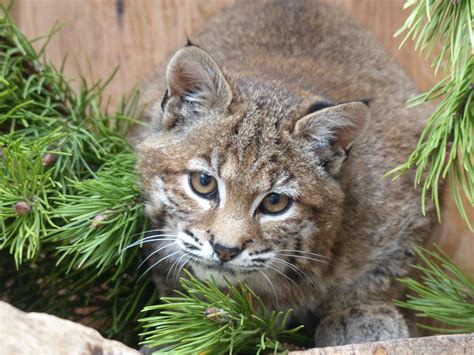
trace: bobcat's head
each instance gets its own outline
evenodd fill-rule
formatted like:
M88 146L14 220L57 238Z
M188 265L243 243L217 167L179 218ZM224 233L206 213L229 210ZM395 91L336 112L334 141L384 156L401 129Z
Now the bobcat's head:
M330 266L334 241L341 225L343 194L338 181L349 148L362 131L369 113L365 104L358 102L334 105L312 93L290 91L281 83L258 80L240 73L224 72L210 55L196 46L187 46L177 52L167 67L167 89L163 99L154 109L156 129L139 147L139 171L141 175L147 214L156 229L153 239L156 265L172 275L185 266L201 278L212 276L220 283L224 277L232 281L243 280L261 294L279 293L284 284L317 284L323 282L322 273Z

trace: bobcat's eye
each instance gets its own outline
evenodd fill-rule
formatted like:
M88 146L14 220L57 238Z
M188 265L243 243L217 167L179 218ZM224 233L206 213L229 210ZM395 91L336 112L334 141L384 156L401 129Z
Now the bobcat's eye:
M287 196L276 193L269 193L262 201L260 207L261 212L265 214L278 214L283 212L288 209L291 204L291 199Z
M205 173L199 172L194 172L189 175L190 185L194 192L203 197L210 198L217 189L217 182L215 178Z

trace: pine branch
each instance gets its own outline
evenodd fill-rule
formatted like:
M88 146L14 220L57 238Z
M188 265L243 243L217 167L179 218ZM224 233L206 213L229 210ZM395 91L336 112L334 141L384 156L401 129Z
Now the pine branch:
M406 302L398 301L394 302L399 306L417 312L417 316L424 318L430 318L441 322L447 326L442 328L429 326L422 324L418 324L419 326L432 331L443 333L465 333L474 332L474 282L465 275L441 249L437 247L437 252L433 252L420 248L417 252L424 265L420 265L414 266L417 270L421 271L423 276L421 282L410 278L406 278L399 280L415 294L409 295Z
M3 157L0 163L0 250L7 249L14 257L17 268L22 262L25 255L27 259L32 259L40 248L41 241L40 236L46 234L50 225L51 209L49 197L56 194L57 185L51 178L50 171L45 173L40 152L45 142L35 142L27 145L23 139L9 140L8 149L3 148Z
M156 301L156 291L148 278L137 280L137 266L143 259L140 248L126 249L127 245L142 238L146 227L139 198L140 193L134 170L135 156L125 136L139 114L137 109L138 95L134 94L124 99L115 113L110 114L103 109L102 94L107 81L90 85L83 79L79 91L74 90L62 71L40 60L45 47L37 52L16 26L4 7L0 21L0 206L0 284L7 286L0 289L0 297L26 310L49 312L73 320L93 324L107 334L131 342L136 340L136 320L141 308ZM49 41L51 34L44 39Z
M429 190L440 220L440 209L438 187L442 180L447 178L453 198L462 216L472 231L474 227L469 219L466 208L474 208L474 110L473 106L474 72L474 47L473 20L474 8L470 0L443 1L427 0L408 0L403 8L416 7L396 35L406 32L402 45L410 38L415 39L417 49L428 57L433 55L434 49L438 43L442 43L442 49L432 62L436 72L441 68L450 75L442 80L429 91L410 101L409 105L414 106L441 98L441 102L429 120L417 146L406 162L389 173L396 179L414 166L416 167L415 185L422 185L422 204L424 212Z
M312 341L299 332L303 326L287 330L287 322L292 310L284 312L269 312L260 299L246 286L242 284L235 286L228 282L226 292L221 291L214 281L201 282L187 271L187 277L179 281L184 292L177 292L177 296L162 298L162 304L154 306L145 307L144 311L158 314L140 319L147 331L141 334L146 339L141 343L150 348L160 347L156 353L187 354L207 353L211 354L242 353L283 352L288 349L287 341L294 344L307 345Z
M132 153L123 153L118 155L98 172L95 178L81 181L73 181L72 185L75 195L62 195L55 211L56 217L60 217L65 221L61 228L53 231L47 240L59 246L58 251L62 256L57 260L60 262L69 257L69 269L94 266L101 272L113 265L121 265L124 261L126 248L135 241L143 238L147 223L142 212L143 207L140 201L140 192L134 170L135 160Z
M0 166L3 170L2 189L10 194L0 197L3 235L0 239L0 247L10 246L19 266L22 260L25 235L31 240L26 256L31 260L40 249L40 240L47 241L49 235L58 233L58 229L63 230L64 220L57 220L64 212L60 206L65 204L66 199L81 199L77 194L84 192L83 184L77 182L87 178L95 178L97 172L110 162L115 161L117 156L127 157L129 171L133 171L132 149L123 136L136 121L130 118L137 115L138 96L134 95L123 101L116 114L110 115L101 111L101 95L106 84L99 82L89 87L84 80L80 91L76 94L62 72L40 62L39 56L28 41L15 26L5 9L0 22L0 65L3 75L3 91L0 95L0 131L7 133L0 138L0 143L6 157ZM15 217L15 205L24 201L31 208L22 219ZM136 199L139 195L137 184L132 187L131 176L122 174ZM133 223L128 229L137 228L142 219L129 218ZM26 220L31 220L35 228L27 224ZM22 164L23 169L17 169L16 164ZM29 164L29 160L35 161L36 165ZM14 193L12 189L24 189ZM85 189L94 184L89 182ZM20 179L25 186L19 186ZM77 219L87 216L77 215ZM100 236L100 231L92 234ZM34 186L34 179L39 182ZM29 189L26 197L25 188ZM17 230L25 231L19 234Z
M427 58L431 57L437 45L441 43L442 47L440 51L435 57L432 63L436 74L440 68L446 72L450 72L454 78L465 68L467 61L473 53L474 45L473 17L474 11L472 1L468 0L450 0L446 1L430 0L407 0L403 8L415 7L410 14L402 27L394 34L397 36L405 32L405 36L400 47L411 37L415 42L415 50L417 50Z

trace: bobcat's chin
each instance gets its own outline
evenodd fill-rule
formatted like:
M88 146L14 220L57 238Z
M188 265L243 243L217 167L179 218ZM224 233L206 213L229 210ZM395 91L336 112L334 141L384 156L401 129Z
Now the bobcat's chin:
M234 285L240 282L252 283L258 273L258 270L241 267L239 267L223 264L213 264L205 262L200 262L192 263L192 270L196 277L202 280L214 280L219 287L226 287L228 282Z

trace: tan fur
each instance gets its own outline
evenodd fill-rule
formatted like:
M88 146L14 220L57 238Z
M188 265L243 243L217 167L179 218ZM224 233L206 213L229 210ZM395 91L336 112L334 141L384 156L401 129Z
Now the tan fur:
M204 32L193 40L196 45L184 47L171 60L166 73L156 79L146 95L148 118L154 122L155 129L139 147L139 165L147 212L155 227L174 238L186 239L203 253L216 244L242 249L242 255L222 264L211 258L207 261L191 258L194 249L154 239L150 252L162 249L153 256L157 271L172 281L182 267L188 267L200 277L214 276L220 282L224 276L234 281L244 280L274 308L295 308L297 315L309 325L317 326L316 345L330 345L408 336L406 324L390 303L395 294L394 279L405 274L414 254L414 248L428 233L433 222L431 206L426 217L421 216L420 192L413 190L413 173L394 182L383 175L404 161L413 148L430 108L405 109L405 101L418 93L414 85L374 39L339 11L313 1L241 1L215 18ZM225 195L214 201L201 201L192 196L185 185L188 171L200 171L200 163L224 184ZM294 200L288 218L271 220L254 209L258 199L278 187ZM308 113L311 105L329 100L336 105ZM272 254L262 264L254 260ZM369 107L356 100L370 99Z

